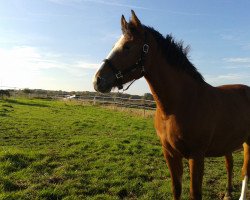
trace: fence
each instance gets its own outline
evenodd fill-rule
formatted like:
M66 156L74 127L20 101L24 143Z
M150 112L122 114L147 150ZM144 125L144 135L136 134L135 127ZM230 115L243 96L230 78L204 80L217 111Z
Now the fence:
M128 98L112 95L108 96L98 95L100 94L95 95L91 94L71 95L63 92L63 91L55 93L52 92L48 90L30 90L29 94L27 89L25 93L19 91L21 91L25 90L22 88L14 87L0 86L0 89L7 89L11 90L11 94L14 98L17 96L25 96L29 98L46 98L57 99L72 100L89 102L93 104L94 105L113 105L119 107L121 107L143 109L145 114L145 110L155 110L156 106L155 101L143 99L144 98L136 98L136 99L132 97Z
M150 110L154 110L156 106L155 102L150 100L140 99L125 98L119 97L109 97L95 96L94 95L93 104L99 103L104 104L112 104L123 107L138 108L146 109Z
M156 106L155 101L143 99L124 98L123 97L111 96L97 96L99 95L91 96L84 96L86 95L81 96L77 96L73 95L73 96L66 97L63 99L67 100L76 99L74 100L91 102L95 105L99 104L104 105L114 105L120 107L135 108L147 110L155 110Z

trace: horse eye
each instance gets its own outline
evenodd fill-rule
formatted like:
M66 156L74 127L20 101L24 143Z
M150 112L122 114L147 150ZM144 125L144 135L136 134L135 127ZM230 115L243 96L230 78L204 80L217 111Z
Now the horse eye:
M130 48L130 46L128 45L124 45L123 48L125 50L129 50Z

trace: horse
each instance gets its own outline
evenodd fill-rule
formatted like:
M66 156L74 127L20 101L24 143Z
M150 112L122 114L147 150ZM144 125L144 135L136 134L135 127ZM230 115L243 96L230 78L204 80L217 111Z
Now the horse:
M144 77L148 84L157 106L155 114L155 120L154 125L162 146L163 154L170 172L171 180L171 187L174 200L181 200L183 167L182 159L187 159L189 164L190 176L190 199L197 200L202 199L202 183L204 172L204 157L214 157L225 156L227 174L228 180L224 200L231 199L233 162L232 152L243 147L244 151L244 162L242 170L242 190L240 200L246 199L247 183L250 170L250 87L241 84L233 85L226 85L215 87L206 82L203 77L192 63L188 60L188 47L184 47L182 42L178 42L170 35L164 37L159 32L148 26L143 25L138 18L132 9L132 15L128 23L124 16L121 17L121 24L122 34L96 73L93 80L93 85L95 90L102 93L108 93L114 88L122 89L124 84L132 82L140 78Z

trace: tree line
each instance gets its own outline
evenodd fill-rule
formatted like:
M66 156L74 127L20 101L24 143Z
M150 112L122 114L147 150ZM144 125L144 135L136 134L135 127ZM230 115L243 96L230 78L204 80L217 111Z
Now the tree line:
M69 91L55 90L50 90L36 89L32 89L27 88L23 89L19 89L15 90L15 89L0 90L0 98L4 98L5 97L7 98L11 96L16 96L16 97L20 96L20 97L24 96L28 97L47 98L60 97L64 97L69 95L72 96L72 95L79 96L107 96L107 95L95 92L87 91L73 91L67 92ZM116 97L128 98L133 99L138 99L153 100L153 97L151 93L146 93L143 95L133 95L125 93L110 93L109 96Z

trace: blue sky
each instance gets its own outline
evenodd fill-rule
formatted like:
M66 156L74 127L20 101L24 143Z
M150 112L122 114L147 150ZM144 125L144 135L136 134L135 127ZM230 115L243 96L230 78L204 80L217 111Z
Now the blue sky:
M207 1L193 0L187 1L181 0L171 1L167 0L155 1L146 0L142 1L111 0L0 0L0 86L8 86L24 88L36 88L75 91L93 91L92 78L102 60L109 52L121 34L120 25L120 18L123 13L128 20L130 16L130 10L133 9L143 24L151 26L164 35L171 33L178 40L183 40L185 45L191 45L190 59L203 75L207 82L215 86L222 84L241 83L250 85L250 27L249 23L250 17L250 1L244 0L213 0ZM144 79L139 79L127 92L133 94L142 94L150 91Z

